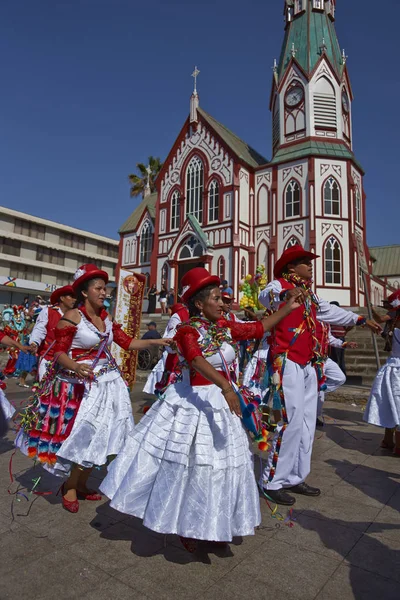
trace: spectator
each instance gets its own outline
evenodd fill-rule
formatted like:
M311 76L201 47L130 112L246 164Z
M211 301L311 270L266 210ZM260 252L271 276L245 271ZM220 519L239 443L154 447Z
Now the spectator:
M156 304L157 288L155 284L153 284L149 290L147 295L148 303L148 309L146 313L151 314L155 313L156 309Z
M221 283L222 287L222 291L233 296L233 289L228 285L228 281L227 280L223 280Z
M167 298L167 306L169 310L170 311L172 307L175 303L175 293L173 288L170 288Z
M161 339L161 335L160 334L157 330L157 324L153 321L148 323L147 328L148 326L148 331L144 333L144 334L141 339Z
M168 291L165 284L162 284L161 290L159 293L159 301L161 309L161 314L167 314L167 301Z
M345 350L340 347L335 347L329 346L329 357L338 365L346 376L345 359ZM331 334L336 338L344 342L347 334L353 327L345 327L337 325L331 325ZM339 303L333 300L330 304L340 307Z
M30 297L26 296L23 301L23 305L24 309L29 309L29 298Z

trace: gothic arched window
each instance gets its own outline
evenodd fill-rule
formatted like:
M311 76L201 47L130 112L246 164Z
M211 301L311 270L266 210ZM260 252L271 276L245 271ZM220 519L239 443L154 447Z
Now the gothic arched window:
M150 262L152 249L153 237L151 224L148 220L143 226L140 238L140 263L142 264Z
M177 190L172 194L171 201L171 230L175 230L179 229L180 225L180 196Z
M130 264L130 253L131 245L129 240L126 241L124 256L124 263L125 265Z
M361 196L358 187L356 188L355 197L355 217L356 223L360 225L362 224L361 220L362 216L361 205Z
M195 216L201 225L203 218L203 197L204 175L204 171L203 164L199 157L195 156L190 162L187 170L186 213Z
M218 269L218 275L221 280L225 280L225 261L224 257L221 256L218 260L217 271Z
M203 248L201 244L194 235L190 237L186 238L184 244L183 244L179 254L179 259L197 258L203 256Z
M218 221L219 217L219 185L217 181L213 180L210 185L209 190L209 222Z
M300 216L300 187L297 181L292 179L287 186L285 194L285 218L297 217Z
M285 250L292 247L296 245L300 245L300 243L298 239L294 236L292 236L287 243L285 247Z
M161 273L161 283L167 285L168 279L168 264L166 263L164 263Z
M245 257L242 257L241 262L241 279L244 280L247 274L246 271L246 261Z
M340 216L340 211L341 197L339 184L337 182L332 176L325 182L323 195L324 197L324 211L325 215Z
M342 282L342 255L341 248L336 238L332 236L327 241L325 245L324 255L325 267L325 284L332 285L340 285Z

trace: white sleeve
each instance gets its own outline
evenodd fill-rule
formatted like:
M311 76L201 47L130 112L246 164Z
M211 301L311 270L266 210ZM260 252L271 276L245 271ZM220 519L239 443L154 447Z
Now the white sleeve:
M333 347L342 347L343 345L343 341L337 338L335 338L330 332L329 337L329 345Z
M260 303L268 309L271 309L277 311L281 303L280 295L283 289L281 283L277 280L273 280L260 292L259 299Z
M44 307L40 312L38 316L34 327L29 337L29 343L36 343L39 347L46 337L47 333L48 315L48 307Z
M170 339L174 337L176 333L176 329L177 327L181 322L181 320L178 314L173 314L175 315L172 315L167 324L166 328L164 332L163 338L167 338Z
M319 298L318 300L319 304L319 308L317 311L317 317L320 321L324 321L330 324L345 326L352 326L356 325L360 316L352 312L333 305L328 302L324 300Z

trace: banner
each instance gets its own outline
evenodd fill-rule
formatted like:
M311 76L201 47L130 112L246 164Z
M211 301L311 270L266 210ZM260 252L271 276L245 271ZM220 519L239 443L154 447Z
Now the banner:
M140 330L143 299L146 279L145 275L121 269L119 275L115 321L122 325L123 330L130 336L138 339L140 335ZM138 353L135 351L126 351L113 343L112 353L115 358L122 373L130 388L135 383L136 375L137 357Z

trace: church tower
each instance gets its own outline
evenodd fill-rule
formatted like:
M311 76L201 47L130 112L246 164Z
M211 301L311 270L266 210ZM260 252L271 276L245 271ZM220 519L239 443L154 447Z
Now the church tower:
M365 241L365 197L363 189L363 172L353 153L352 126L352 108L353 96L348 72L346 52L340 48L335 28L336 0L284 0L285 34L279 61L274 60L270 107L272 114L272 159L266 168L259 169L256 178L256 198L258 217L256 238L264 243L256 259L260 261L267 252L271 273L273 264L285 248L298 242L322 256L316 264L315 280L316 292L328 300L336 300L345 305L365 305L363 285L359 267L361 255L368 256Z

